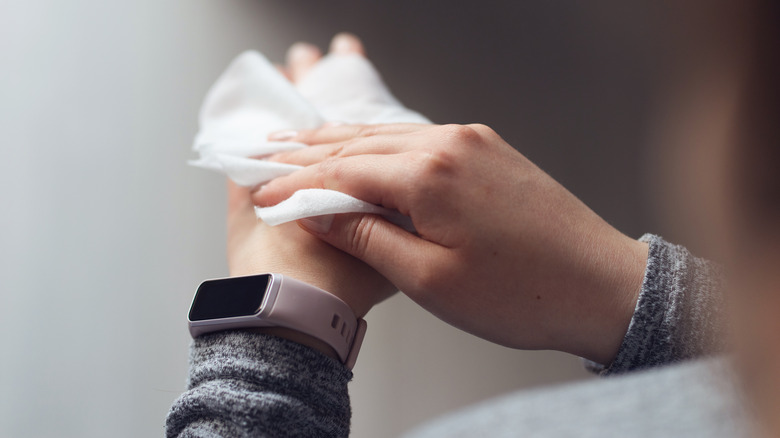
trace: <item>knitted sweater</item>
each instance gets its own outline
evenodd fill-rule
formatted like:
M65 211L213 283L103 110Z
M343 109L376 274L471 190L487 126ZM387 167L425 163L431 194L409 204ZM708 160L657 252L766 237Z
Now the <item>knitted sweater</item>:
M347 388L352 373L337 361L297 343L271 336L239 331L226 331L201 336L192 343L188 390L175 401L167 417L167 437L348 437L351 412ZM745 427L727 366L720 360L711 359L621 376L607 381L593 381L550 390L517 393L438 421L416 432L419 437L488 436L733 436ZM605 376L665 365L717 352L719 336L716 322L720 313L717 273L710 264L693 256L684 248L667 243L657 236L647 235L641 239L649 243L649 254L645 277L635 311L625 338L613 363L607 366L590 363L591 369Z

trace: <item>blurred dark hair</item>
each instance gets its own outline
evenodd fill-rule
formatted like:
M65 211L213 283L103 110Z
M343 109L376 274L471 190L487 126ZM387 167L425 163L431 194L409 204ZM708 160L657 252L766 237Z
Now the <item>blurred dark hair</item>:
M770 237L765 234L773 228L780 236L780 3L776 0L755 0L751 3L755 6L751 12L749 34L750 60L744 97L740 114L737 144L734 155L737 186L738 206L744 210L739 216L743 222L739 225L747 232L745 238L762 240Z

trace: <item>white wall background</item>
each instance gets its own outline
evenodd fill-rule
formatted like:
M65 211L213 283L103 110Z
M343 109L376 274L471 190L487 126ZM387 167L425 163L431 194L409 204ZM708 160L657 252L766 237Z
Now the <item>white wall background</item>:
M276 56L296 38L296 26L277 10L284 3L190 0L105 2L85 0L0 1L0 323L0 437L121 437L162 436L165 412L184 387L189 339L184 318L193 290L202 279L224 275L223 182L219 176L187 167L198 107L207 88L234 55L247 48L257 47ZM352 386L355 437L391 437L432 416L490 396L529 386L584 377L578 359L555 353L510 351L456 331L415 308L408 300L398 296L369 314L369 331Z

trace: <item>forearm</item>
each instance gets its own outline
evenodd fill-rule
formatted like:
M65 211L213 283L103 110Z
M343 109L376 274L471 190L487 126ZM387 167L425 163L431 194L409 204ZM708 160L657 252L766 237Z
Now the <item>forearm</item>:
M201 336L192 343L188 390L173 404L166 422L167 437L190 436L261 436L265 437L288 436L293 432L306 436L343 437L349 435L350 409L347 385L353 374L339 362L300 344L273 336L245 331L226 331Z
M717 266L700 258L695 257L683 247L671 244L656 236L646 235L642 239L650 244L646 271L639 298L627 332L615 359L608 367L596 366L595 370L604 375L621 373L670 363L715 353L723 349L722 295L720 276Z

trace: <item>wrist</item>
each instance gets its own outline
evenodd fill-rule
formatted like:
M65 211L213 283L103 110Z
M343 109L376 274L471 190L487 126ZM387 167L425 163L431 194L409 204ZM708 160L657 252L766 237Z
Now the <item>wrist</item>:
M345 302L327 291L294 278L277 273L268 273L249 276L206 280L197 288L188 316L190 333L195 338L206 333L234 329L252 330L285 338L309 347L337 359L350 369L354 366L366 329L365 321L357 317Z
M592 353L590 359L608 366L615 358L624 339L633 316L644 279L647 264L648 244L623 236L623 241L608 267L610 274L605 290L609 291L609 296L605 301L606 317L602 319L598 331L600 335L593 338Z
M374 270L358 260L302 230L294 223L284 224L274 227L270 227L262 223L258 223L251 234L239 243L228 245L228 264L231 277L253 275L266 272L274 272L295 278L329 292L344 301L359 319L365 316L372 306L396 291L394 287Z
M586 299L573 309L574 314L569 316L568 331L563 338L564 344L562 350L582 357L603 365L609 365L616 357L632 319L644 278L647 261L648 245L621 234L617 234L608 242L602 242L599 246L599 257L590 257L594 262L589 278L580 280L578 287L585 295Z
M275 272L293 278L324 290L344 301L358 318L363 318L372 305L360 299L360 293L354 290L359 282L355 282L349 274L337 274L333 272L325 272L321 271L322 266L318 264L303 266L299 261L298 265L284 260L275 260L268 263L263 263L263 267L242 270L240 274L231 271L231 277L250 275L266 272Z

